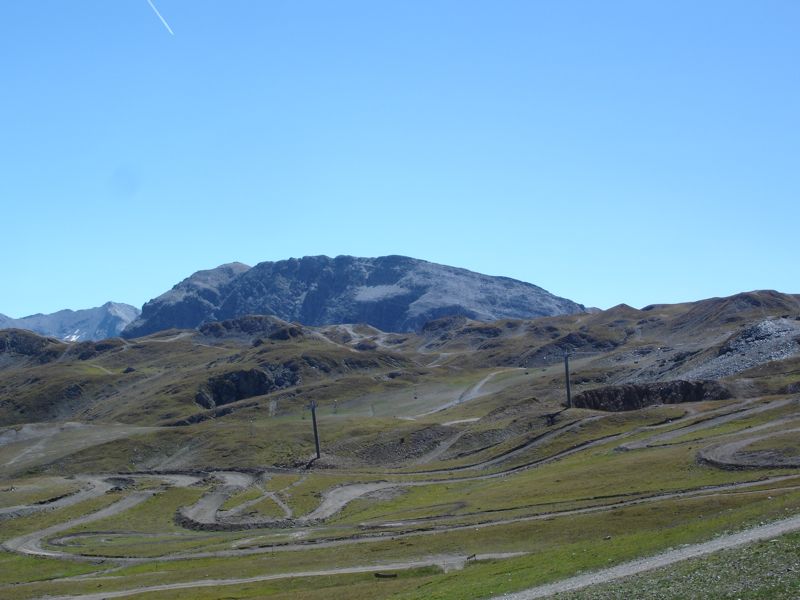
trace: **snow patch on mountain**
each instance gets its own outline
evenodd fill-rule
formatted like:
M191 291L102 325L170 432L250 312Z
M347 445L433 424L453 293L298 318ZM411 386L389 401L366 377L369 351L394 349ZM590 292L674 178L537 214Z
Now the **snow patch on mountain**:
M372 302L386 299L402 295L408 294L410 290L399 285L377 285L375 286L361 286L355 289L354 300L361 302Z

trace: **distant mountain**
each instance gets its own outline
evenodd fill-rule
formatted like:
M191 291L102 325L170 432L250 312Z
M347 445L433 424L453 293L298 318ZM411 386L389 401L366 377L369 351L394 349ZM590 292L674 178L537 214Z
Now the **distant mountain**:
M11 318L0 314L0 329L11 328L26 329L43 335L57 338L66 341L98 340L118 336L127 325L137 318L140 313L138 308L122 303L109 302L99 307L74 311L66 309L50 314L37 314L17 319Z
M235 278L248 271L250 267L241 263L229 263L210 270L198 271L157 298L146 303L142 308L143 314L126 328L122 336L135 337L170 328L193 328L206 321L213 320L208 317L214 314L227 295Z
M124 337L137 337L172 327L193 328L207 322L234 318L250 314L266 314L308 325L324 325L340 323L365 323L387 332L405 332L417 330L429 320L448 315L462 315L476 320L487 321L503 318L528 318L583 312L585 307L570 300L558 297L537 286L505 277L488 276L462 269L402 256L389 256L374 258L314 256L273 262L263 262L251 268L240 263L227 264L211 270L197 272L157 298L146 303L139 317L122 332Z

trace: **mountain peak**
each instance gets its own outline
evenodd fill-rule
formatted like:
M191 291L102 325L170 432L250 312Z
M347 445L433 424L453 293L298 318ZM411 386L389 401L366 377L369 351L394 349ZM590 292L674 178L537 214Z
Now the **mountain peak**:
M139 318L125 329L125 337L136 337L169 328L194 328L204 323L250 315L271 315L308 325L326 325L340 323L366 323L382 330L399 332L417 330L428 320L449 315L462 315L475 320L488 321L503 318L525 318L582 312L583 306L553 295L537 286L505 277L496 277L400 255L370 258L341 255L334 258L322 255L263 262L252 268L237 262L193 274L160 296L146 303Z
M127 304L112 302L107 302L101 306L87 309L74 310L65 309L49 314L38 313L18 319L11 318L0 315L0 328L15 328L29 330L45 336L53 337L65 341L74 341L95 340L118 336L127 325L138 317L140 311L135 307Z

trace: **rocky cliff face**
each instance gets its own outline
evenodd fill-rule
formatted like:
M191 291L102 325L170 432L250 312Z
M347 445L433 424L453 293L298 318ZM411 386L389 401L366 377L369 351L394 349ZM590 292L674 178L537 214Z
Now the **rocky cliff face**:
M729 391L718 383L713 381L689 381L678 380L672 381L616 386L610 386L588 390L576 396L573 401L575 407L609 411L622 411L635 410L648 406L659 404L675 404L685 402L697 402L707 400L718 400L731 398Z
M401 256L390 256L374 258L316 256L275 262L263 262L252 268L236 263L196 273L164 294L144 305L141 316L123 332L125 337L136 337L171 327L194 328L205 322L230 319L250 314L266 314L308 325L323 325L339 323L366 323L385 331L401 332L417 330L429 320L447 315L461 315L478 320L487 321L503 318L527 318L582 312L584 307L569 300L555 296L537 286L508 278L487 276L461 269Z
M42 364L55 360L65 349L66 345L52 338L42 337L26 330L9 328L0 330L0 369L6 364L10 364L14 358L33 359Z
M75 341L98 340L118 336L126 326L138 316L140 311L136 308L126 304L109 302L99 307L74 311L69 309L50 314L38 314L18 319L13 319L0 314L0 328L15 328L29 330L45 336L50 336L66 341Z
M141 315L124 330L123 337L135 337L171 328L193 328L204 322L208 321L228 294L233 283L237 277L248 271L250 267L241 263L229 263L210 270L205 270L194 273L157 298L146 303L142 308Z
M211 378L201 387L196 396L195 402L205 408L211 408L251 397L267 394L273 391L294 385L299 382L298 368L292 369L283 365L266 365L259 369L239 370L230 372Z

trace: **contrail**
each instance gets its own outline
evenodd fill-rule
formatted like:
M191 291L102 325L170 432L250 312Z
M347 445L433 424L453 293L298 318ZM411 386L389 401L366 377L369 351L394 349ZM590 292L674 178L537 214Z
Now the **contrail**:
M164 18L160 13L151 0L146 0L152 9L159 18L163 24L170 34L174 36L174 33Z

